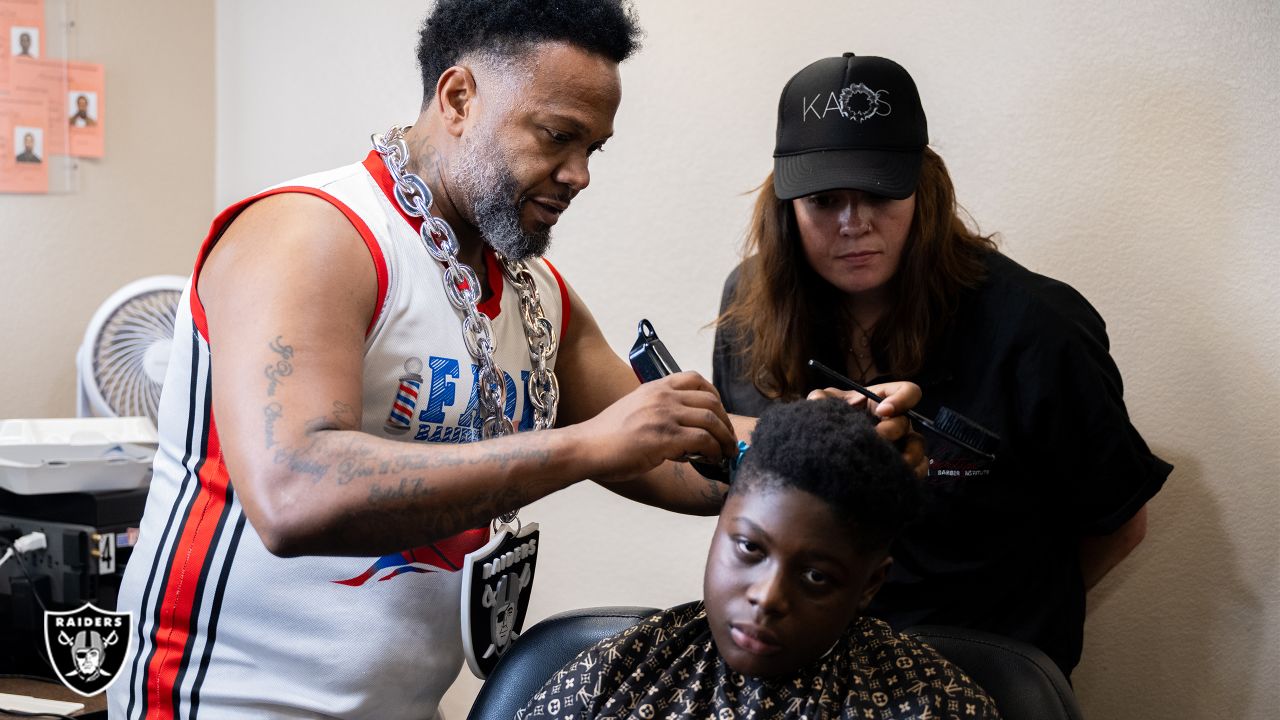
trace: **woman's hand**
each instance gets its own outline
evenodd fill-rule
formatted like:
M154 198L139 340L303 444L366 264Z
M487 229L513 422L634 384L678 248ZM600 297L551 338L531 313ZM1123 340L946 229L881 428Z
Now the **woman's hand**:
M884 398L883 402L872 401L856 391L848 391L831 388L814 390L808 395L808 399L839 398L853 406L866 405L870 413L879 418L876 428L878 434L900 449L904 460L919 478L923 479L928 473L928 460L926 456L923 436L913 430L906 413L918 403L922 396L921 388L910 382L895 382L869 386L870 390Z

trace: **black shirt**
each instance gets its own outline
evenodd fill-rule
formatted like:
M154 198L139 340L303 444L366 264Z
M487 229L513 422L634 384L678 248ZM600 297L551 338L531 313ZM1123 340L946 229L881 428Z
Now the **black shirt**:
M869 610L899 629L921 624L944 624L978 628L1031 642L1049 655L1068 676L1079 660L1082 645L1085 599L1078 545L1080 535L1107 535L1125 524L1160 488L1173 467L1152 454L1129 420L1123 400L1121 375L1109 354L1105 323L1093 307L1069 285L1029 271L1000 253L987 257L987 279L977 288L964 292L944 339L928 354L924 371L908 379L920 385L924 395L916 410L930 418L946 406L1001 436L994 463L980 460L935 435L924 433L930 464L923 510L894 545L891 574ZM739 340L717 331L712 379L730 412L755 416L771 402L742 377ZM741 265L727 279L722 303L728 301L742 269ZM818 358L842 369L844 357ZM813 377L810 389L830 385Z

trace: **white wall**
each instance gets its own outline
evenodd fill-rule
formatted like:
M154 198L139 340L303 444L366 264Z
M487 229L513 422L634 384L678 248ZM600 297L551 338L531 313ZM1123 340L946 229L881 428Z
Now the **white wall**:
M0 195L0 418L75 416L75 354L95 309L116 289L140 277L158 274L188 274L213 210L214 0L175 3L158 0L122 0L110 3L49 0L49 36L64 5L70 5L76 23L74 59L106 66L106 158L80 161L76 192L45 195Z
M1273 230L1280 226L1279 11L1270 1L1089 3L1081 2L894 3L641 0L638 10L648 34L644 51L623 67L624 99L608 151L593 162L593 185L560 223L551 256L587 301L615 349L626 350L639 317L651 318L683 366L710 371L710 332L722 278L734 264L753 189L769 170L777 94L788 76L811 60L848 50L894 57L915 75L929 116L932 140L952 168L960 198L986 231L1001 231L1006 252L1022 263L1075 284L1107 318L1132 417L1157 453L1178 467L1153 504L1148 541L1091 596L1085 658L1074 679L1089 717L1268 718L1280 702L1275 680L1280 670L1280 485L1276 484L1280 353L1280 258ZM369 133L414 119L420 93L412 48L426 2L306 0L218 0L217 202L220 206L270 183L363 157ZM697 596L710 523L631 506L584 485L526 509L522 516L543 523L545 537L532 619L571 607L610 604L665 606ZM468 680L451 692L445 709L460 718L477 684Z

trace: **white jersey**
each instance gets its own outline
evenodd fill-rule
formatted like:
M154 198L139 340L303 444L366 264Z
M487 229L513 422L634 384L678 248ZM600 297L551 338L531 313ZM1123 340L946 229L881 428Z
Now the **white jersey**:
M431 718L462 665L459 594L462 556L489 539L484 527L433 544L382 557L277 557L268 552L247 519L223 462L210 394L210 339L194 278L179 303L173 348L159 409L160 445L139 538L123 579L118 608L135 612L136 631L122 679L110 688L110 717L257 717ZM363 370L363 432L407 442L469 442L480 438L474 363L463 341L460 316L444 295L442 266L430 258L418 237L418 223L404 215L391 197L391 179L378 154L362 162L281 185L229 208L215 220L196 263L196 273L224 228L249 204L271 193L298 192L323 197L345 213L364 240L377 273L379 303L368 329ZM494 295L479 308L492 319L497 364L508 373L506 414L523 430L533 426L526 382L531 368L516 292L505 279L491 251L486 250L487 278ZM565 286L548 262L529 262L547 318L562 338L569 311Z

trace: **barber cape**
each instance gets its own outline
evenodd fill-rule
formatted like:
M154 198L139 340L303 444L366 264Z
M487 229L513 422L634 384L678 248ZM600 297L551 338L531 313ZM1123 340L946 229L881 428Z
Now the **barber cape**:
M993 702L977 684L928 645L907 636L896 634L883 622L866 616L855 621L828 654L789 676L760 679L731 670L716 649L701 600L662 611L581 653L575 660L553 675L515 719L522 720L537 718L714 718L721 720L756 718L871 718L875 720L902 720L918 718L994 720L999 717Z

